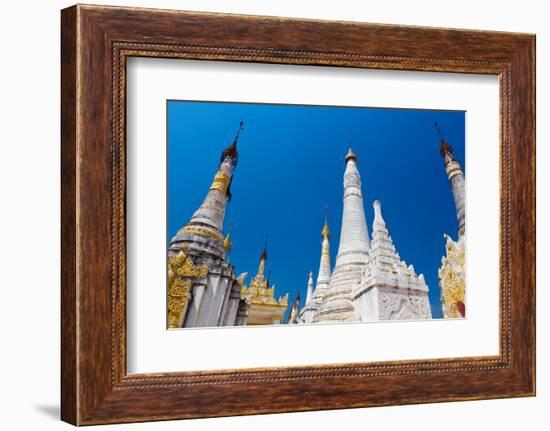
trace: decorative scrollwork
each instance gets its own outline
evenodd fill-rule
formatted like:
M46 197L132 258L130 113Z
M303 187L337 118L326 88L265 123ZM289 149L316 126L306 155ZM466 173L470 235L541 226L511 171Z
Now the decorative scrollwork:
M186 255L185 251L181 250L177 255L170 258L168 265L168 328L177 328L182 327L186 311L191 298L190 292L193 278L205 277L208 272L208 267L204 264L199 266L195 266L191 258Z
M274 286L270 287L267 281L260 272L250 281L250 288L243 284L241 291L241 299L245 300L249 303L259 304L286 305L288 304L288 295L284 297L280 297L278 300L274 297L275 291Z
M442 265L439 271L439 279L441 290L441 298L443 305L444 317L449 318L457 318L464 317L465 291L465 273L464 269L465 259L465 249L463 243L454 241L449 237L447 237L446 250L446 256L442 258Z
M344 187L353 186L359 187L361 186L361 182L360 177L357 173L353 172L349 173L344 176Z
M407 294L380 292L379 302L380 306L379 313L380 313L379 320L400 320L423 319L428 319L431 317L428 299L426 296L422 296Z

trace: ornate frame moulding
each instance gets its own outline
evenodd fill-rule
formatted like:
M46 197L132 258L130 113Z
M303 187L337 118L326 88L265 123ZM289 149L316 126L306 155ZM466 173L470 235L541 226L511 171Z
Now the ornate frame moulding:
M61 419L76 425L375 406L535 395L535 35L262 17L81 5L62 10L62 113L62 376ZM126 59L131 56L307 65L324 65L361 68L491 74L500 76L500 343L499 356L234 370L146 374L126 374L126 266L125 248L126 138L125 133ZM173 319L185 305L185 286L174 286L173 295L180 299ZM226 187L222 178L211 187ZM186 268L199 273L201 268Z

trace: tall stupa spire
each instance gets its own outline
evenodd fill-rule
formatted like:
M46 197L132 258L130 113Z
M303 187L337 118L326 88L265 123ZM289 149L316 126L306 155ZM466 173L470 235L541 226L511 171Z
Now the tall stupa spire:
M313 274L314 273L310 272L308 281L306 299L306 304L310 301L312 300L314 292Z
M220 162L204 201L192 216L190 220L172 239L170 248L174 253L183 248L196 249L207 253L216 258L223 258L225 251L222 230L224 222L227 202L231 199L230 185L232 181L233 173L238 161L237 143L240 132L243 128L243 122L241 121L233 142L221 152Z
M351 148L345 157L346 166L344 176L343 212L339 247L335 265L323 303L313 317L314 322L331 321L344 321L357 320L351 298L351 287L359 283L367 260L370 243L364 209L360 175L357 166L357 157Z
M168 312L168 324L169 328L187 327L230 326L246 324L249 305L241 296L241 288L245 278L237 279L235 269L229 262L229 255L232 249L230 228L224 239L222 231L226 214L226 205L230 198L230 186L238 159L237 142L242 126L242 121L233 142L223 150L210 186L202 203L189 220L176 234L171 240L168 252L169 261Z
M440 154L444 161L445 168L451 187L456 209L458 229L458 235L459 239L463 237L465 233L465 177L460 165L455 156L452 146L448 144L441 132L437 122L435 122L435 127L440 138Z
M364 210L360 176L357 166L357 157L351 148L350 148L345 158L346 166L344 177L344 199L342 222L340 240L336 264L352 261L356 256L351 257L350 254L355 255L359 254L366 255L369 248L369 242L368 230Z
M322 245L319 269L314 297L319 297L323 296L329 284L331 275L330 241L331 233L328 224L328 207L325 205L325 220L323 228L321 232L321 239Z
M313 275L311 272L308 284L308 293L304 307L300 313L300 319L302 323L312 323L314 314L315 314L327 291L330 280L331 272L330 243L330 230L328 224L328 219L327 208L325 205L325 218L323 227L321 231L321 242L322 244L319 271L316 284L314 289L313 282ZM311 296L310 293L310 286L311 288Z
M452 146L445 140L436 121L435 126L440 138L440 154L443 159L446 172L450 183L456 210L458 229L458 238L455 242L450 236L444 235L446 243L446 254L442 259L442 264L438 272L439 283L441 291L441 302L444 318L464 318L466 315L465 292L465 177L458 160L456 160Z
M241 121L239 128L232 144L223 150L220 157L220 163L206 197L202 204L193 215L190 223L200 223L209 225L221 231L225 216L225 206L227 202L231 197L230 187L234 170L237 165L238 159L237 142L239 134L242 129L243 122Z

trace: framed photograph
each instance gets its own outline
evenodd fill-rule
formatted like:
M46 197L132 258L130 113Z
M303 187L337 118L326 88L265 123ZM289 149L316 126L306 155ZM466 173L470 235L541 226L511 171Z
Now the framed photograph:
M80 5L62 11L62 396L61 419L76 425L84 425L527 396L535 393L535 35Z

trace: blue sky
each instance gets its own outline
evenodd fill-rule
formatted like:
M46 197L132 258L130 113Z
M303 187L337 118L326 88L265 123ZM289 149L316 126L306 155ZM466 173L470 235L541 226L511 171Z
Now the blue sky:
M321 251L320 234L323 224L325 203L328 207L329 225L332 233L331 248L332 266L335 260L340 235L343 189L344 157L349 147L357 154L369 234L372 230L373 211L372 201L381 200L384 218L401 258L425 276L429 288L433 317L441 317L437 271L445 252L444 233L457 237L456 215L452 196L439 151L439 139L433 124L437 120L446 139L453 147L458 160L464 169L465 113L461 111L448 111L200 102L167 101L168 119L168 213L167 242L188 221L205 196L218 166L221 150L231 143L241 119L245 124L238 143L239 159L231 188L233 198L226 211L226 230L232 222L233 250L229 258L237 273L249 272L249 279L255 275L263 245L269 235L267 267L278 296L289 292L291 302L299 289L303 305L305 299L309 271L317 275Z

